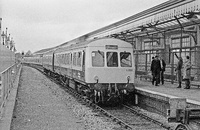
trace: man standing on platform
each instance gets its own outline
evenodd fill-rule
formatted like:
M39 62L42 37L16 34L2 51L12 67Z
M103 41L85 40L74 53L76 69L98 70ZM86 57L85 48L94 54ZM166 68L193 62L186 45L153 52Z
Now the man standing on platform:
M158 86L160 75L161 66L160 61L158 58L158 56L155 56L155 59L152 61L151 68L152 73L153 77L152 83L154 86L154 82L156 79L156 83L155 86Z
M190 57L188 56L186 56L186 60L184 64L183 73L183 78L185 81L185 85L186 85L184 89L190 89L190 74L191 66Z
M154 65L154 59L156 58L152 57L151 66L152 78L152 85L154 85L155 78L152 68L153 63Z
M164 73L166 66L166 64L162 57L160 59L161 69L160 76L162 84L163 86L164 82Z
M177 70L177 80L179 84L180 85L176 88L181 88L182 77L182 73L181 68L182 70L183 62L182 57L177 58L179 59L177 66L175 70L176 72Z

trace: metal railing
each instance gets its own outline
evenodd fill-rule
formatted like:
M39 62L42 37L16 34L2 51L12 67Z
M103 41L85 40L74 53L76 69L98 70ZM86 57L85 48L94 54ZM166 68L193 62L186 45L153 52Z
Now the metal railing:
M0 118L2 118L2 116L6 102L11 90L13 87L14 82L20 69L21 65L20 63L17 63L13 65L7 69L0 73Z

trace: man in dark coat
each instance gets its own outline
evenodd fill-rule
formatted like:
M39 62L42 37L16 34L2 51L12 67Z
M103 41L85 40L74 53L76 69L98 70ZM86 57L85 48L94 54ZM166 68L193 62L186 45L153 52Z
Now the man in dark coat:
M166 64L162 57L161 58L160 60L161 68L160 76L162 84L164 84L164 73L166 66Z
M152 85L154 85L155 78L154 74L152 70L152 66L154 63L154 59L156 58L152 57L151 66L152 78Z
M153 85L155 80L156 81L155 86L158 86L160 75L161 66L160 61L158 58L158 56L155 56L155 59L152 61L151 68L152 73L153 77L152 83Z
M177 66L175 70L177 73L177 79L179 84L177 88L181 88L182 76L182 70L183 62L182 57L179 57L179 60Z
M185 81L186 87L183 89L190 89L190 82L191 74L190 76L191 66L190 57L188 56L186 56L186 60L184 64L183 71L183 78Z

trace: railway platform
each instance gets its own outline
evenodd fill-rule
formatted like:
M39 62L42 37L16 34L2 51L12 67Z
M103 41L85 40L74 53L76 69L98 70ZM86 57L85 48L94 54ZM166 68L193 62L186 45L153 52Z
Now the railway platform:
M177 88L178 84L177 83L165 82L164 85L155 86L153 85L152 84L150 80L140 79L142 78L137 78L135 79L136 93L136 99L139 101L135 101L137 105L148 110L162 115L166 117L166 118L171 117L175 117L176 115L176 111L177 109L196 108L200 109L200 100L199 96L200 94L200 90L197 86L193 86L192 85L190 89L184 89L185 85L182 85L182 88Z
M200 108L200 88L195 85L196 86L191 86L191 88L189 89L184 89L184 84L182 84L182 88L177 88L178 84L177 83L165 82L164 85L160 85L158 86L152 85L151 81L147 80L143 80L136 78L135 80L136 84L135 84L137 89L141 89L148 90L150 92L155 92L159 94L159 93L161 94L165 94L169 96L174 96L184 98L186 98L186 101L189 102L199 105Z
M182 88L177 88L178 84L176 83L167 82L163 85L156 86L152 85L151 81L149 80L143 80L139 79L135 79L136 90L136 94L135 95L137 98L136 105L147 110L158 114L163 116L167 122L175 122L178 124L175 129L176 130L182 129L185 130L199 130L200 128L200 97L199 99L200 94L200 90L198 86L198 84L192 85L191 85L190 89L184 89L185 85L182 85Z

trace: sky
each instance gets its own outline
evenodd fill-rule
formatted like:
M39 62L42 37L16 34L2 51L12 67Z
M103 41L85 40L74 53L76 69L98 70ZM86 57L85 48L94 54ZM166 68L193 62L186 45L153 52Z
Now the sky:
M2 18L2 31L4 31L8 28L7 32L13 38L17 52L26 52L29 50L32 52L47 48L54 47L63 43L74 39L78 37L96 30L119 21L138 13L145 10L167 1L168 0L0 0L0 18Z

